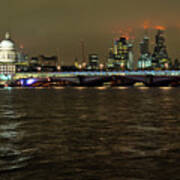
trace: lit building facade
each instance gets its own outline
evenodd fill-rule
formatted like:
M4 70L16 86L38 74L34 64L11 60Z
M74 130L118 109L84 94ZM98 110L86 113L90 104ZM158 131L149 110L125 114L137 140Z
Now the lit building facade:
M141 54L139 59L138 62L138 69L143 70L148 69L152 69L152 57L149 51L149 37L145 36L144 36L143 40L140 43L140 54Z
M17 73L15 72L19 70L17 69L21 69L23 68L28 69L29 64L28 60L28 56L24 54L23 49L22 47L18 49L16 47L15 43L11 38L11 37L10 33L6 32L5 37L0 43L0 74L12 74Z
M138 61L138 69L143 70L149 69L160 70L170 69L171 63L171 62L168 56L167 49L165 42L164 32L162 29L158 29L157 33L155 37L155 45L154 50L152 54L149 51L149 37L145 36L144 38L140 44L140 53L141 53L140 57Z
M120 37L120 39L114 41L113 45L113 49L112 47L109 52L109 56L107 66L108 69L117 70L132 70L133 68L133 45L127 41L126 37Z
M0 43L0 73L3 74L12 74L16 72L16 66L15 64L17 60L17 52L15 46L15 44L11 39L10 33L6 33L5 35L5 39L3 39Z
M88 59L89 57L88 69L91 70L95 70L99 69L99 58L97 54L89 54Z
M169 69L170 61L169 56L168 58L167 48L165 44L165 42L164 31L162 30L158 30L156 35L155 38L155 44L154 51L152 55L152 65L154 68L165 69Z

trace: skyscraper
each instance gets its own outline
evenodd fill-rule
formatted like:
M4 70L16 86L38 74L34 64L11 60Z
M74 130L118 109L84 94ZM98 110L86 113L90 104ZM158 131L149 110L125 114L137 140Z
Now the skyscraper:
M149 37L148 36L144 36L143 40L140 42L140 53L143 54L149 53Z
M107 66L109 69L118 70L128 70L126 69L132 70L133 66L133 53L132 48L133 50L133 44L129 43L126 37L120 37L119 39L115 40L113 44L113 49L112 47L109 53L109 56Z
M155 37L155 44L154 51L152 55L152 64L154 68L167 69L169 68L170 59L169 59L167 51L167 46L166 48L165 42L164 31L159 29L158 29L157 33Z
M149 51L149 37L145 35L143 39L140 43L140 54L141 54L139 59L138 62L138 69L144 70L145 69L151 69L152 67L152 59L151 55Z

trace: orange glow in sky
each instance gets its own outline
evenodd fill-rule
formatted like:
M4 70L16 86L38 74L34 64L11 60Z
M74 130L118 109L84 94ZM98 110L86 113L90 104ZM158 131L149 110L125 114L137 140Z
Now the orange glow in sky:
M150 26L150 25L149 21L145 21L143 24L143 27L145 30L149 28Z
M163 26L156 26L155 29L160 30L164 30L167 29Z
M121 36L124 38L126 38L126 40L129 40L130 39L129 35L125 34Z
M112 33L119 37L123 37L127 39L125 40L133 40L134 38L133 32L133 28L129 26L123 27L118 26L114 28L113 27Z

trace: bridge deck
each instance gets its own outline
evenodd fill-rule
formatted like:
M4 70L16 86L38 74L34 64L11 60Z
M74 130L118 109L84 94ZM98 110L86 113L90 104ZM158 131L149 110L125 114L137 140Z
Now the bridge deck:
M22 78L35 77L39 78L52 77L64 77L81 76L127 76L132 75L130 76L136 75L134 76L138 75L147 76L147 75L158 76L180 76L180 71L114 71L112 72L47 72L29 73L16 73L14 77L15 79Z
M98 72L34 72L30 73L30 72L21 73L17 73L13 75L8 75L0 74L0 79L1 81L14 79L31 78L40 78L57 77L69 77L86 76L145 76L149 75L156 76L179 76L180 78L180 70L178 71L120 71L104 72L106 71Z

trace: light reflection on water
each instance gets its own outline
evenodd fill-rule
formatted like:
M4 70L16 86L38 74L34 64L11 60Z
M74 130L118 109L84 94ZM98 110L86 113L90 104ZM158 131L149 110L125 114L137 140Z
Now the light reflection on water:
M133 179L176 179L180 177L180 117L179 106L180 100L179 89L174 88L168 89L168 91L157 88L129 88L125 89L117 88L82 88L65 88L63 89L13 89L10 91L2 90L0 92L0 171L2 179L84 179L121 179L126 180Z
M22 121L17 121L22 119L25 117L25 113L18 112L19 110L18 103L16 108L13 105L13 100L11 96L8 91L8 94L6 94L6 97L1 97L0 121L0 172L18 169L26 166L27 164L27 160L31 159L31 154L26 154L22 151L24 151L20 144L22 140L23 136L25 132L24 130L18 130L22 123Z
M170 90L174 87L160 87L161 90Z

